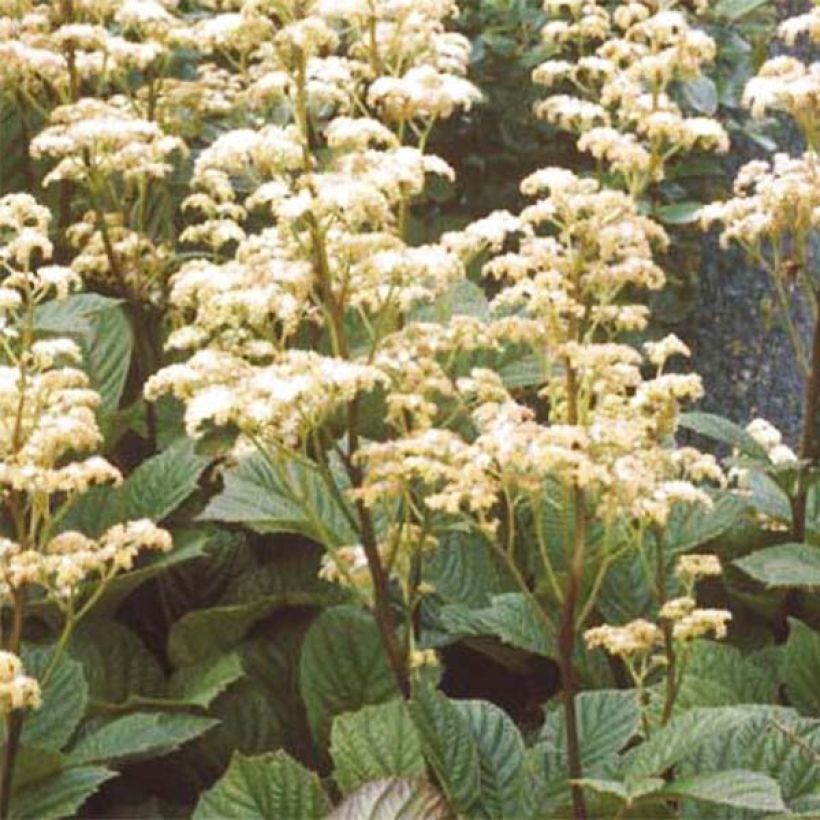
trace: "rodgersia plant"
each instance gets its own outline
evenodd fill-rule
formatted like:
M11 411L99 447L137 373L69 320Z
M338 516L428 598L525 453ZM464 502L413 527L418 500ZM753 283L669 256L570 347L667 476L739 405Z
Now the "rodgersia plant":
M483 94L469 79L470 43L452 30L459 10L449 0L69 0L0 2L0 90L16 172L1 184L29 191L0 198L0 490L2 494L0 703L6 726L1 783L3 816L122 815L312 817L591 817L696 814L702 802L754 812L813 811L819 707L801 665L784 661L816 638L807 625L788 646L741 653L766 642L732 593L739 568L761 578L754 554L735 562L731 538L777 538L783 509L758 502L768 480L793 481L801 463L772 427L757 419L746 430L682 412L704 394L681 338L654 333L646 298L665 287L660 257L674 241L652 216L683 154L726 150L727 135L718 121L693 114L681 86L701 81L716 45L693 21L704 9L651 2L546 4L545 42L556 52L533 73L549 91L535 115L577 135L582 168L543 167L521 181L522 209L453 222L422 244L415 228L455 173L430 147L443 120L467 128ZM511 680L524 731L496 704L447 696L490 684L460 668L456 652L477 649ZM726 474L713 456L676 439L698 422L737 448ZM121 779L81 808L115 769Z

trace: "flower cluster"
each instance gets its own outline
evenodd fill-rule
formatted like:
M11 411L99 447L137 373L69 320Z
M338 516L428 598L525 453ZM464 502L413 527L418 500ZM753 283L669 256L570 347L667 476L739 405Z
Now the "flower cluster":
M12 194L0 199L0 453L0 498L9 512L16 531L13 539L0 539L0 596L7 597L27 585L40 586L58 601L70 601L84 582L94 579L103 584L118 572L130 568L140 548L168 550L171 546L170 536L146 520L115 526L96 541L74 531L51 535L55 513L93 486L121 482L119 470L95 452L102 440L95 412L100 399L82 368L82 351L71 338L38 335L35 312L53 297L62 301L81 284L73 269L45 264L53 251L48 235L51 214L27 194Z
M32 708L37 709L41 704L41 694L39 685L35 679L24 674L21 660L16 654L5 651L0 651L0 714L4 715L16 709Z
M546 0L545 9L553 18L543 29L543 38L562 56L544 62L533 71L534 81L549 88L564 86L567 93L555 93L537 106L538 115L564 129L581 135L577 147L622 177L632 195L639 195L649 184L663 180L665 165L675 156L695 149L724 152L729 148L728 134L717 121L708 117L687 115L673 95L674 83L696 81L715 55L715 43L705 32L691 27L685 10L672 3L660 4L648 1L618 3L613 9L605 3Z

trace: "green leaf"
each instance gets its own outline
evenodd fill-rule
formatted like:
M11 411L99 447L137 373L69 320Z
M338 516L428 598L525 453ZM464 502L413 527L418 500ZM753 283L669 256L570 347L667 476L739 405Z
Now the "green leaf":
M103 596L94 608L94 613L98 618L104 614L112 614L125 599L143 584L162 575L171 568L207 555L205 548L219 537L219 531L199 528L172 531L174 547L168 553L153 553L140 560L139 567L116 577L109 583Z
M700 745L708 743L710 739L732 730L753 719L754 714L745 707L717 707L713 708L695 708L672 719L669 723L652 734L648 740L636 748L629 756L626 772L627 779L634 781L661 774L688 755L695 753Z
M147 518L159 523L174 511L197 490L199 477L210 460L195 453L195 444L190 439L181 439L173 444L165 451L143 462L120 487L95 488L79 497L67 513L61 525L62 529L78 529L93 537L98 536L111 526L119 522Z
M79 344L83 352L85 369L89 377L91 385L101 396L100 410L109 414L118 408L129 370L133 348L133 331L124 310L122 300L114 299L91 293L80 293L59 301L53 299L38 308L35 322L38 330L49 334L71 336Z
M96 701L112 704L122 704L135 696L152 697L161 695L165 687L165 676L157 660L146 648L137 635L117 622L109 620L80 623L71 638L70 649L71 656L82 663L91 698Z
M68 763L75 765L103 762L114 763L124 763L146 758L154 758L166 755L216 725L217 721L207 718L193 715L153 712L131 714L113 719L95 731L81 737L68 756Z
M420 737L424 754L449 802L459 812L465 812L480 797L480 765L477 745L464 718L454 704L446 696L427 685L421 685L416 688L413 699L409 704L410 713Z
M680 778L711 772L735 769L745 769L760 772L776 780L788 806L797 811L797 804L816 795L816 787L820 780L820 721L801 718L794 710L781 707L747 705L741 708L746 714L748 719L722 731L713 733L706 727L705 739L690 751L676 768Z
M680 426L698 434L739 448L745 454L756 459L767 461L767 455L765 451L746 430L728 419L718 415L709 413L692 411L680 414L678 421Z
M792 587L820 587L820 547L802 543L786 543L758 550L733 562L753 578L769 588Z
M170 678L167 696L171 701L207 708L217 696L242 677L243 669L239 655L235 653L218 655L180 669Z
M617 767L617 755L640 730L640 709L635 691L607 690L580 692L575 698L575 712L584 774L604 778L614 773ZM554 771L566 772L566 726L563 706L557 703L555 708L549 712L539 735L539 746L544 743L544 748L551 750L554 763L548 768Z
M682 89L684 97L691 107L701 114L710 117L714 115L718 107L718 92L714 81L704 75L700 75L682 83Z
M802 622L796 619L789 619L789 636L784 653L782 667L782 674L789 700L800 712L820 718L820 634Z
M210 818L241 818L241 820L281 818L291 820L302 820L325 817L329 805L317 776L280 750L264 756L246 757L239 753L234 755L226 772L212 788L201 795L193 815L194 820L206 820Z
M466 723L478 748L480 771L480 797L470 808L470 816L497 818L504 817L519 817L524 815L526 774L523 740L518 729L509 717L498 707L486 701L470 700L466 701L453 701L454 705Z
M728 770L717 772L709 772L675 780L671 784L655 795L690 799L736 808L762 812L787 812L778 782L765 774L746 770Z
M690 224L696 221L698 212L703 206L702 202L686 201L658 207L653 211L656 217L666 224L677 225Z
M720 642L701 640L693 643L687 657L685 674L682 679L676 700L676 710L682 711L697 706L720 706L749 703L772 703L777 701L778 676L773 663L767 663L763 652L744 656L738 648Z
M357 538L345 513L350 511L349 506L342 507L329 491L319 471L297 462L282 462L280 473L275 471L268 460L260 454L253 454L225 473L223 491L212 499L200 516L201 520L241 524L259 533L299 533L319 543L340 546L356 542ZM341 476L334 472L333 479L343 493L346 486Z
M17 751L14 764L12 786L12 792L18 792L32 782L44 780L59 773L64 767L64 756L58 752L40 747L28 746L20 746Z
M338 606L324 611L312 624L303 644L300 662L300 685L313 736L322 746L329 736L332 721L335 716L344 712L357 710L367 704L381 703L398 695L396 682L388 663L378 629L372 615L354 606Z
M84 716L88 700L88 688L83 672L82 664L64 654L42 688L42 704L40 708L29 713L23 725L21 744L28 746L37 746L59 752L71 736ZM54 648L50 647L24 648L23 661L26 673L41 681L47 669Z
M11 796L11 816L20 820L55 820L75 815L87 799L98 790L103 783L117 775L114 771L100 767L81 767L63 770L54 776L33 782Z
M730 22L734 22L758 9L767 5L769 0L720 0L713 9L714 15L725 18Z
M350 795L328 816L328 820L422 820L448 820L451 816L443 797L427 782L392 778L373 781L364 785Z
M554 634L547 634L528 599L521 593L505 593L492 597L490 606L480 609L471 609L459 604L454 604L443 607L440 614L443 625L451 634L459 636L481 636L492 635L499 638L502 642L530 652L548 657L555 657L557 652Z
M701 506L689 505L678 505L669 519L665 549L670 556L693 549L719 537L737 523L748 510L748 501L730 492L725 492L716 496L710 509L704 510Z
M140 464L123 484L121 490L124 520L148 518L156 522L162 521L175 510L197 490L199 477L209 462L208 458L197 454L193 440L185 438L176 441L164 451Z
M251 627L277 610L287 607L323 607L345 600L345 592L337 585L327 583L318 578L316 556L311 551L290 551L263 567L254 569L236 579L223 596L231 601L215 607L189 612L174 624L169 635L168 652L173 664L181 667L230 649L242 640Z
M420 740L404 700L395 700L386 703L364 707L356 712L339 715L333 722L331 733L331 754L334 764L334 778L345 795L368 781L386 777L423 777L426 770Z

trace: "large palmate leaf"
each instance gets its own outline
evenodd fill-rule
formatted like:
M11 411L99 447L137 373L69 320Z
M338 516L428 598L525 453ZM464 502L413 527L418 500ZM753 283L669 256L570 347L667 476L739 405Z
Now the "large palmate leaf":
M424 754L449 802L458 812L465 812L480 796L481 775L478 746L466 721L455 704L444 695L427 685L421 685L416 688L413 699L409 704L410 713L421 739Z
M255 757L246 757L238 753L234 755L227 770L212 788L201 795L193 816L197 820L237 818L243 820L281 818L291 820L306 820L324 817L330 807L317 776L283 752L277 752Z
M360 711L338 715L333 722L331 734L331 754L334 765L334 778L344 793L349 793L368 781L388 777L424 777L426 769L420 738L411 717L406 704L403 700L394 700L387 703L363 707Z
M216 720L195 715L154 712L150 713L135 713L112 719L94 731L84 735L69 752L67 762L73 766L91 763L124 763L147 758L155 758L169 753L216 725Z
M480 795L467 811L470 816L495 818L502 817L526 817L528 800L524 745L520 732L510 718L499 707L485 701L470 700L452 702L470 730L478 750L480 774Z
M81 721L85 713L88 701L88 688L81 663L64 654L53 669L42 688L42 704L40 708L30 713L24 722L21 740L22 744L57 751L61 750ZM22 651L26 672L41 681L49 668L53 647L26 648Z
M329 736L331 724L334 717L343 712L354 711L368 704L380 703L397 696L397 685L387 660L378 629L371 614L352 606L338 606L325 611L314 621L304 641L300 663L300 682L302 695L313 734L318 743L324 744Z
M820 548L804 543L786 543L758 550L733 562L749 575L769 588L788 587L820 587Z
M11 816L23 820L55 820L75 815L87 799L98 790L103 783L116 776L115 772L105 768L96 766L83 766L63 770L52 776L30 783L12 795L11 804Z
M391 778L373 781L362 786L350 795L328 816L328 820L422 820L449 820L451 815L443 798L430 784L423 781Z
M224 474L224 490L212 499L199 518L203 520L241 524L260 533L288 532L301 534L319 543L340 546L356 542L357 538L350 522L351 512L347 503L330 492L319 470L304 463L282 461L280 471L275 470L271 462L259 453L249 456ZM346 484L338 471L333 471L332 480L343 490Z

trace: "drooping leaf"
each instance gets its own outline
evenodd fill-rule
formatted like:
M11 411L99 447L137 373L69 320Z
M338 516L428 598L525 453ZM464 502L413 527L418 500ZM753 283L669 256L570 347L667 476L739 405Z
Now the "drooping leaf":
M281 750L264 756L246 757L238 753L234 755L226 772L211 789L202 794L193 815L196 820L207 820L211 818L235 818L243 820L281 818L291 820L305 820L324 817L329 807L328 801L317 776Z
M98 790L103 783L117 775L114 771L101 767L85 766L65 769L52 776L31 783L12 795L11 804L11 816L20 820L56 820L75 815L87 799Z
M481 777L478 747L466 722L456 706L445 695L426 685L417 686L413 699L409 704L410 713L421 739L424 754L449 802L458 812L465 812L479 798Z
M328 820L421 820L449 820L450 813L441 795L427 782L392 778L373 781L364 785L351 794L328 816Z
M299 533L319 543L340 546L357 541L343 506L329 491L319 471L297 462L283 462L281 473L275 472L269 461L260 454L254 454L245 459L234 468L225 473L223 491L213 498L200 516L201 520L241 524L259 533ZM334 479L343 491L345 486L340 476L334 474Z
M498 707L486 701L471 700L452 702L469 728L478 749L480 772L480 796L469 808L470 816L495 818L500 817L520 817L526 815L526 802L528 796L525 792L526 776L523 740L518 729L509 717Z
M146 758L156 758L169 753L216 725L216 721L206 717L184 714L153 712L131 714L115 718L96 730L83 736L71 750L68 756L68 762L74 765L93 763L124 763Z
M332 724L331 737L331 754L334 764L334 778L344 794L349 793L369 781L387 777L424 777L425 765L420 739L404 700L394 700L386 703L364 707L356 712L345 713L336 717Z
M820 548L804 543L786 543L758 550L733 562L749 575L769 588L790 587L820 587Z
M28 746L35 746L59 752L77 727L84 716L88 700L88 688L83 672L83 665L64 653L41 688L42 704L40 708L29 713L23 725L21 744ZM49 666L54 647L23 648L23 660L26 673L42 681Z
M372 615L352 606L338 606L325 611L314 621L304 641L300 663L300 681L302 693L313 735L318 743L324 744L329 736L331 723L334 717L343 712L354 711L366 705L384 702L397 695L397 685L387 660L378 629Z

